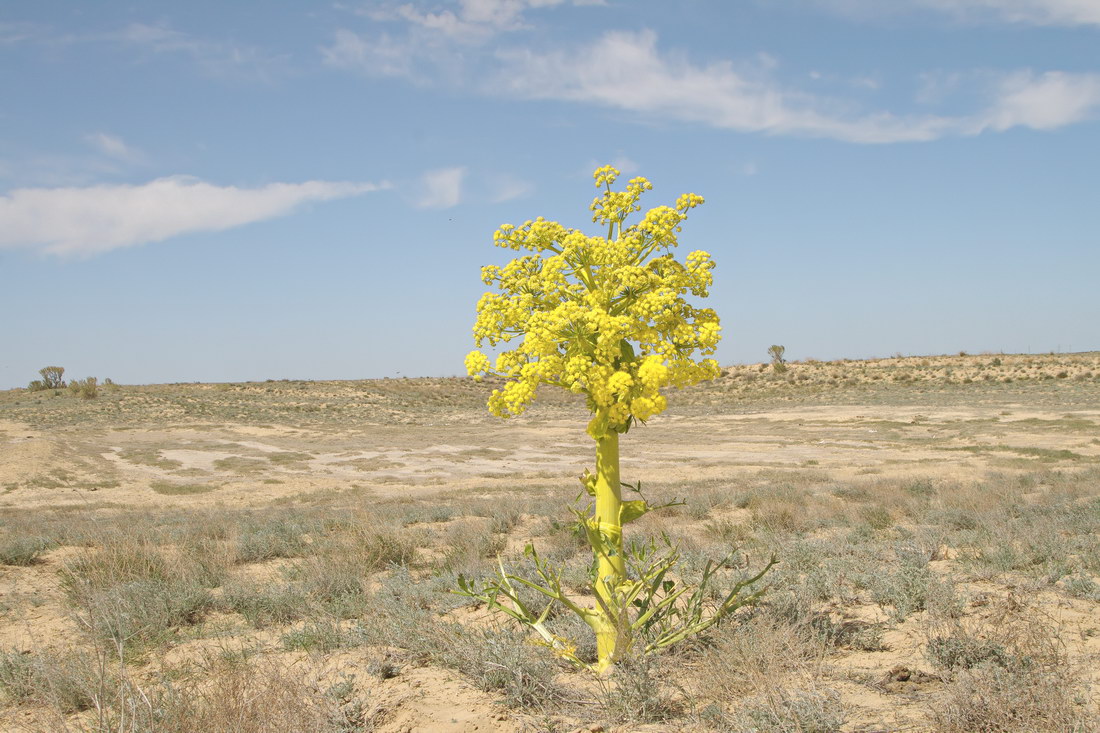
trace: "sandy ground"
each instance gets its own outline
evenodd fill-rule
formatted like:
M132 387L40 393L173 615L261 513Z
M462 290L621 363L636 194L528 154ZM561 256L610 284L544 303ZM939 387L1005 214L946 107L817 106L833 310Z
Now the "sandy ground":
M451 426L374 426L349 433L338 430L232 425L148 429L72 428L42 432L12 421L0 421L0 487L0 508L112 503L154 508L169 505L258 506L281 498L320 491L362 487L379 496L416 495L449 490L494 489L513 483L568 481L592 464L593 444L575 418L489 423L467 431ZM886 478L914 474L970 479L1013 464L1022 449L1068 450L1091 458L1100 456L1100 447L1087 429L1074 436L1056 428L1067 419L1100 421L1100 410L1038 410L1003 404L995 407L936 409L882 406L835 406L778 408L747 414L660 417L622 438L623 476L646 481L667 481L669 474L690 469L690 480L726 478L767 468L813 466L841 479L873 473Z
M17 511L68 508L146 507L151 511L176 507L252 507L330 492L359 492L368 497L425 496L440 492L492 493L517 485L575 485L575 478L593 463L593 443L583 432L583 416L566 411L507 422L484 420L417 421L413 424L259 424L226 420L148 421L143 425L110 425L108 421L39 427L0 412L0 510ZM823 471L838 481L913 476L974 480L995 471L1027 470L1046 451L1069 451L1077 461L1100 462L1100 404L1042 405L993 400L947 404L941 399L932 404L807 405L715 408L659 417L621 439L623 478L674 486L676 481L737 480L766 468ZM490 695L479 691L452 672L426 667L378 684L377 697L390 709L378 731L518 731L524 727ZM0 567L0 600L21 613L0 618L0 648L61 648L77 633L77 622L64 611L55 573L76 548L61 548L33 567ZM886 669L911 665L920 634L916 624L903 623L887 633L888 652L854 653L835 663L852 681L844 693L868 710L890 709L898 729L912 729L905 696L887 684L874 693L855 680L882 675ZM1078 631L1083 658L1100 659L1100 638L1085 631L1098 625L1096 603L1051 596L1041 600L1053 623ZM353 651L335 654L328 663L353 671L367 663ZM848 730L865 730L883 719L855 716ZM910 691L941 682L919 676L901 686ZM21 721L0 716L0 728L20 729ZM1095 664L1088 673L1100 690L1100 672ZM1004 586L989 587L990 596L1004 596Z

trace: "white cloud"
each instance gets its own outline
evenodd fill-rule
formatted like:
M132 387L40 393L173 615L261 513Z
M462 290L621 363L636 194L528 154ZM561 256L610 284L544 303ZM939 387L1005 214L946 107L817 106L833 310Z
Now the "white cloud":
M85 140L104 155L125 162L139 162L144 159L144 155L138 150L126 144L121 138L101 132L85 135Z
M467 0L462 2L459 11L443 10L436 12L424 12L409 4L399 6L395 12L398 17L429 31L434 31L462 43L482 43L497 33L522 27L521 14L525 3L515 0Z
M541 51L538 46L484 44L494 34L526 27L525 13L535 7L563 4L567 0L462 0L448 9L409 3L369 12L375 20L404 22L404 35L364 35L341 29L323 53L326 63L374 76L400 76L422 85L445 85L513 99L565 101L622 110L641 120L675 120L743 132L823 138L859 143L915 142L1022 127L1046 131L1092 118L1100 108L1095 89L1100 73L968 72L925 76L915 96L916 111L902 113L870 108L867 101L884 85L877 74L840 76L814 69L802 88L778 81L779 60L761 52L748 62L717 61L701 64L680 53L659 49L654 31L609 31L593 42ZM1004 18L1040 17L1085 22L1100 0L902 0L895 5L868 0L814 0L838 9L886 13L915 7L953 13L976 9L995 10ZM951 114L932 112L951 93L954 110ZM964 79L971 88L965 97L952 93ZM974 107L975 100L987 100L985 107Z
M463 180L466 172L463 167L454 167L427 172L422 178L423 192L416 205L423 208L450 208L456 205L461 201Z
M1010 22L1044 25L1100 25L1100 4L1095 0L917 0L919 5L952 14L965 19L982 19L990 17Z
M1049 72L1039 75L1029 72L1018 72L1003 79L999 84L996 102L987 113L984 122L991 128L999 131L1019 126L1042 130L1048 130L1083 121L1092 117L1100 106L1100 74L1073 74L1062 72Z
M22 188L0 197L0 248L29 248L60 255L92 255L118 248L160 241L185 233L224 230L287 214L303 203L354 196L388 187L388 184L312 181L301 183L275 183L252 189L215 185L187 177L167 177L139 185L101 185L78 188Z
M1038 25L1056 25L1065 26L1100 25L1100 3L1095 0L889 0L816 0L819 4L847 14L861 16L873 16L917 10L928 10L947 14L959 20L971 22L992 21Z
M950 135L973 135L987 129L1002 130L1018 126L1047 130L1084 120L1100 109L1099 74L1074 74L1050 72L1037 77L1028 73L1010 75L994 88L994 101L987 109L960 116L898 116L888 112L864 112L842 101L781 87L765 72L745 73L726 61L697 66L681 55L659 53L653 31L608 33L587 48L562 50L541 54L525 49L498 52L502 68L487 86L489 92L514 96L595 104L658 118L674 119L739 131L819 137L862 143L881 143L927 141Z
M656 34L651 31L633 32L609 32L588 48L557 51L541 55L529 50L500 51L502 70L492 82L495 92L535 99L552 99L592 103L649 115L690 121L739 131L795 134L864 142L885 142L936 138L945 122L932 116L918 121L898 119L888 113L859 117L834 108L843 105L800 92L784 90L760 74L749 75L737 71L728 61L697 67L681 56L662 56L656 49Z

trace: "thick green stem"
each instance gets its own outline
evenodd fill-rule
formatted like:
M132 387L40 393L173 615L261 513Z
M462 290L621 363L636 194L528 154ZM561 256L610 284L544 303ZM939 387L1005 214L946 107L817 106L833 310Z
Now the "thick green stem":
M612 616L618 612L615 591L626 577L620 514L622 505L619 469L619 436L617 432L610 430L597 438L597 457L595 491L595 518L603 546L597 549L598 579L595 590L602 603L599 615L599 628L593 625L597 638L598 667L602 670L614 663L619 639L618 620Z

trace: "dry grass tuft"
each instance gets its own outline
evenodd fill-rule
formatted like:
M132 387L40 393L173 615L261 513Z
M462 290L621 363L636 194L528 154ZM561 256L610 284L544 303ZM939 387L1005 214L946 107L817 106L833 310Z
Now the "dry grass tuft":
M1031 731L1042 732L1090 730L1093 722L1087 707L1087 695L1080 669L1070 662L1057 624L1032 605L1011 594L998 602L984 618L934 626L926 647L926 655L938 667L951 675L942 695L930 703L932 723L937 731L956 733L978 730L1000 732Z

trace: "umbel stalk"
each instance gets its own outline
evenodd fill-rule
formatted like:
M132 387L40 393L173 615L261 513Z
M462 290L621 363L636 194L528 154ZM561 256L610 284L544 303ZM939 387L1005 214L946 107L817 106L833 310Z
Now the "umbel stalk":
M623 547L621 515L622 503L619 464L619 433L610 430L596 439L597 447L594 520L600 541L593 548L597 557L597 578L594 589L598 599L598 607L590 622L596 636L599 671L603 671L615 662L623 626L617 623L615 617L619 611L616 592L626 578L626 571ZM621 640L629 646L630 638Z

